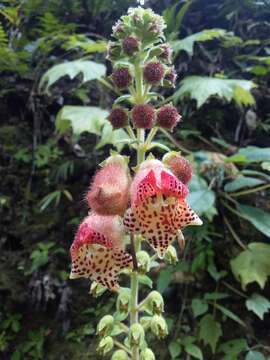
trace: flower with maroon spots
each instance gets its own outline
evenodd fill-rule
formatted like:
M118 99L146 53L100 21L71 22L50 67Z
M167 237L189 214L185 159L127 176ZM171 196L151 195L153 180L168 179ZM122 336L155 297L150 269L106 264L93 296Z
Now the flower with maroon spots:
M148 160L142 163L135 177L131 186L131 206L126 212L124 219L124 224L126 228L130 233L141 234L150 244L155 251L157 251L159 257L163 257L168 247L174 239L178 238L179 242L182 243L184 239L181 229L189 225L201 225L202 221L188 205L186 201L186 197L189 193L187 187L175 177L173 173L165 167L163 163L158 160Z
M102 216L92 213L84 219L80 225L70 250L72 262L72 267L70 277L72 279L83 277L93 280L111 290L117 290L119 286L118 281L118 276L121 270L131 266L132 262L132 256L125 251L123 239L124 237L124 229L119 216Z

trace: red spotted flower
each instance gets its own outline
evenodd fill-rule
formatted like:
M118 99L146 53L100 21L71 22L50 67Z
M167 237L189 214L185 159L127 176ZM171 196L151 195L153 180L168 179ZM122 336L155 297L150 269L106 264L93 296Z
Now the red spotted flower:
M118 276L120 271L125 268L131 266L132 260L131 255L125 252L123 240L124 234L124 229L119 216L102 216L92 213L84 219L80 225L70 250L72 262L72 268L70 278L73 279L82 277L91 279L111 290L115 290L119 287L118 282Z
M178 238L180 244L183 240L181 229L189 225L201 225L202 221L188 205L185 199L188 194L188 189L170 170L166 168L164 164L158 160L146 160L140 167L135 177L131 186L131 206L126 212L124 219L124 225L129 232L142 235L158 253L159 257L163 257L168 247L175 238Z

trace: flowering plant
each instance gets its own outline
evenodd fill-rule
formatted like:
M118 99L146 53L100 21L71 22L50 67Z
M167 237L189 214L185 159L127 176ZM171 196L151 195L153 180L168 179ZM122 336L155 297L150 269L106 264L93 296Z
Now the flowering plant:
M129 159L115 152L101 164L101 168L94 177L86 197L90 212L80 225L71 248L72 268L70 278L86 277L92 280L91 293L98 296L108 289L118 294L115 316L107 315L100 320L97 331L101 338L97 350L102 356L113 350L112 360L137 359L155 359L154 353L148 346L145 334L150 331L159 338L165 337L168 332L166 322L162 315L164 304L162 296L156 291L150 292L146 298L139 302L139 277L150 271L156 259L163 259L171 264L177 262L177 252L172 243L177 239L182 249L184 245L183 228L189 225L199 225L203 223L187 203L188 189L187 185L193 175L190 163L177 152L169 152L161 160L155 159L151 153L145 160L146 155L156 144L152 142L159 128L172 131L182 118L172 104L158 106L159 94L152 90L160 86L175 87L176 74L172 64L172 51L169 44L165 43L163 31L165 27L164 20L149 9L131 8L126 16L122 17L113 28L114 41L108 44L108 59L114 64L111 79L117 90L129 92L117 98L108 118L114 129L124 128L130 136L130 147L137 151L137 163L132 175L128 165ZM130 288L120 287L118 278L122 273L130 277ZM148 315L141 317L142 312Z

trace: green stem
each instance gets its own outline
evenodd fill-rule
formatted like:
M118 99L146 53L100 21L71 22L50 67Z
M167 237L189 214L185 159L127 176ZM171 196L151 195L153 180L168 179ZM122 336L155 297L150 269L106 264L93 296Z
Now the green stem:
M233 197L241 196L250 194L255 192L264 190L270 187L270 184L267 184L263 185L259 187L247 190L237 192L229 194Z

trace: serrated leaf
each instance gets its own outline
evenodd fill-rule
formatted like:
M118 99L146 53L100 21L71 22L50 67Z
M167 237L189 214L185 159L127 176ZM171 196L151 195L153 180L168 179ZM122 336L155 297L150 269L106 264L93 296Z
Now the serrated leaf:
M248 205L238 204L238 211L241 213L242 217L251 222L254 227L255 227L266 236L270 237L270 214L262 210Z
M250 298L246 300L246 306L248 310L254 312L262 321L264 317L264 314L268 312L270 308L270 303L268 299L259 294L255 293L250 297Z
M205 345L210 345L213 354L215 352L217 344L217 343L222 334L222 329L220 323L217 322L211 314L206 314L201 320L199 324L199 339L203 341Z
M107 122L106 118L108 115L108 111L97 107L85 106L64 106L57 115L56 122L56 128L60 133L64 133L71 127L75 135L79 135L84 132L88 132L96 135L100 135L101 133L102 126Z
M197 359L202 360L203 360L203 356L202 352L199 347L193 344L188 344L185 348L185 350L188 354Z
M99 79L104 76L105 76L106 72L106 67L102 64L97 63L89 60L77 60L73 61L67 62L60 64L58 64L49 69L42 77L39 84L39 92L50 94L49 90L52 85L58 81L61 77L68 76L72 80L81 73L82 77L82 83L87 82L91 80Z
M194 316L194 317L198 317L198 316L202 315L207 312L208 308L208 303L201 299L193 299L191 305Z
M180 84L180 88L176 91L173 97L175 102L187 95L192 99L195 99L197 102L197 108L201 107L211 96L217 96L225 99L229 102L233 100L239 102L240 100L235 91L237 87L245 91L248 97L244 99L241 103L243 105L254 104L254 99L250 92L253 87L257 86L251 81L246 80L230 79L223 79L211 77L193 76L188 76L182 80ZM252 102L248 102L252 100Z
M239 255L230 262L233 274L236 278L241 284L243 289L245 290L247 285L253 282L257 282L261 288L264 288L267 278L270 274L270 264L269 260L270 256L270 245L262 243L252 243L248 245L247 250L242 251Z
M186 52L191 56L193 55L194 47L195 42L203 42L211 40L225 36L227 30L215 28L217 29L206 29L200 32L191 35L184 38L185 39L178 40L171 42L171 45L176 55L181 50Z
M228 192L234 192L234 191L242 189L242 188L251 187L257 186L264 183L264 181L260 179L256 178L248 177L241 176L226 184L224 188L225 191Z

